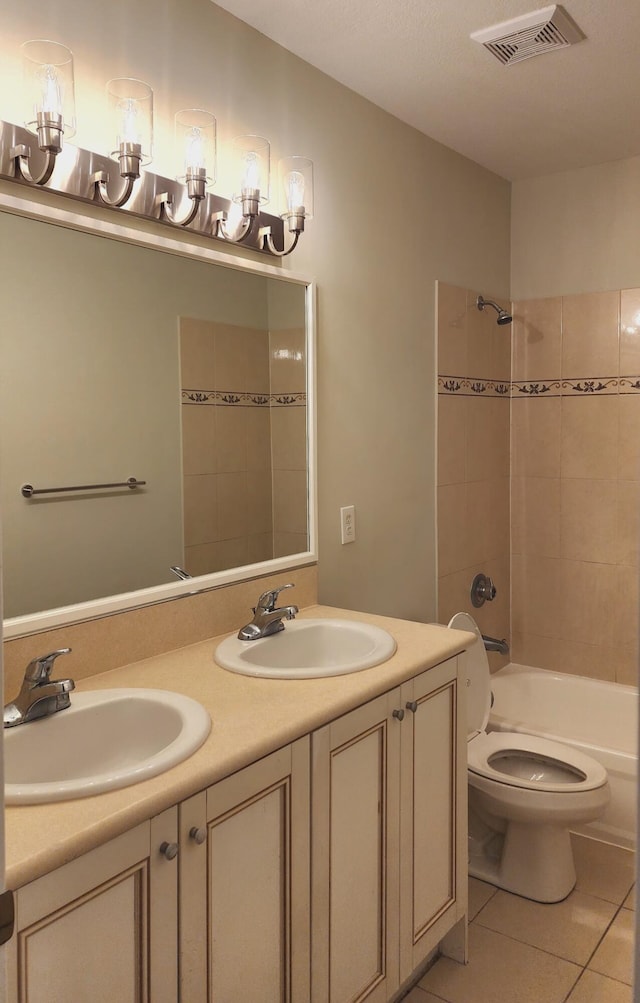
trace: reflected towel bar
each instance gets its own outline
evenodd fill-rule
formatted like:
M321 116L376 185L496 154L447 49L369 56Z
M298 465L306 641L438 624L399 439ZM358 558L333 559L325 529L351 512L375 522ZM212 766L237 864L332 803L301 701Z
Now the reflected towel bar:
M35 495L66 492L81 491L126 487L133 489L147 484L146 480L139 480L134 477L131 477L123 482L106 483L49 488L36 489L30 484L26 484L22 485L21 490L23 497L30 498Z

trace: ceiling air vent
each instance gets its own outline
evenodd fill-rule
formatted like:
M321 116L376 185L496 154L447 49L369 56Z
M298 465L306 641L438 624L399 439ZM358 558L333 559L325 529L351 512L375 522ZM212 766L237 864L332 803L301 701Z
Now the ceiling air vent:
M519 17L502 22L490 28L472 33L470 37L481 44L504 65L513 63L560 48L564 48L584 39L585 35L560 5L552 5Z

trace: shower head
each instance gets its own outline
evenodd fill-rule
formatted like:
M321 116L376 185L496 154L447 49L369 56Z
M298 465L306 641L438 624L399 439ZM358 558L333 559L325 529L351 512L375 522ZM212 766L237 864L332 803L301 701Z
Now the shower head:
M476 307L477 305L478 310L483 310L485 306L489 305L495 309L498 315L497 320L497 325L506 325L512 323L512 315L502 308L496 303L490 300L484 299L482 295L477 296Z

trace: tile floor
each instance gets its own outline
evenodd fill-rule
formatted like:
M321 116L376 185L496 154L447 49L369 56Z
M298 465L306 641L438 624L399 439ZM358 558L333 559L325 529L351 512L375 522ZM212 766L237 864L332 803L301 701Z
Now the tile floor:
M517 897L471 877L469 888L469 965L463 966L441 957L402 1003L580 1003L632 1003L633 934L635 915L634 854L630 851L574 835L573 839L578 881L575 889L564 902L548 906Z

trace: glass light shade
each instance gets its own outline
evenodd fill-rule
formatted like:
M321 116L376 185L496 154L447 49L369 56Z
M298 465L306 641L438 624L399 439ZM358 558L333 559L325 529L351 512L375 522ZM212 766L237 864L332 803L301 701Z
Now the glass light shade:
M210 112L198 109L183 109L175 114L175 137L176 155L178 159L177 180L185 184L190 174L203 169L206 173L206 184L210 186L216 181L216 119Z
M232 150L233 162L234 192L232 197L234 202L241 202L246 197L245 193L249 191L259 192L258 201L263 204L269 201L270 193L270 145L268 140L257 136L249 135L237 137L233 141Z
M151 163L153 146L153 92L150 86L144 82L133 78L114 78L106 84L110 134L111 138L110 157L119 158L123 144L138 144L141 149L141 163L146 164Z
M40 39L24 42L21 47L22 56L24 96L26 104L25 125L31 130L35 131L41 116L61 116L64 134L67 139L73 136L76 130L76 121L73 55L67 47L54 41Z
M290 156L280 160L278 166L278 174L279 186L278 197L280 208L280 215L284 217L292 213L303 215L307 219L312 219L314 210L313 175L313 164L310 159L299 156ZM300 213L302 207L304 212Z

